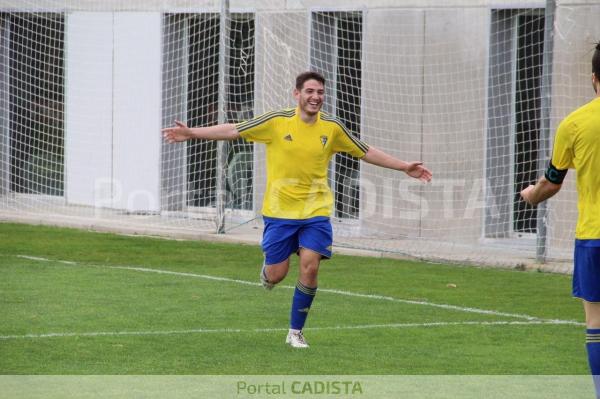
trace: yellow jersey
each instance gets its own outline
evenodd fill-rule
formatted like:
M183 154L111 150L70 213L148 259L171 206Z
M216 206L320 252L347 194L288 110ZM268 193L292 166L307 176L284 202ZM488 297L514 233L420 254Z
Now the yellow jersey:
M576 239L600 239L600 96L570 114L561 122L557 130L553 148L552 164L559 170L565 170L569 168L576 169L577 175L578 209L579 213L576 230Z
M368 146L353 136L338 119L320 112L315 123L307 124L300 117L298 108L270 112L247 121L236 124L237 129L243 139L250 142L264 143L266 147L266 158L267 180L262 212L264 216L287 219L306 219L318 216L330 216L333 202L333 197L328 184L327 174L329 162L334 153L343 152L359 158L363 157L368 150Z

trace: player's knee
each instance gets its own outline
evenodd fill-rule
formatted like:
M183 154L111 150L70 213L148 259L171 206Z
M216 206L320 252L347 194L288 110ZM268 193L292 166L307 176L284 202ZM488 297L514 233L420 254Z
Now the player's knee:
M313 262L305 262L301 264L300 271L302 275L302 276L306 277L310 279L315 279L318 274L319 264L318 260Z
M276 284L284 280L287 275L287 270L279 270L275 269L268 273L268 279L270 283Z
M586 326L589 328L600 328L600 303L593 303L584 301L584 305L586 320Z
M598 314L586 314L586 325L588 328L592 328L596 329L600 328L600 315Z
M277 264L268 266L267 266L266 270L267 278L270 283L276 284L282 281L287 275L289 268L289 260Z

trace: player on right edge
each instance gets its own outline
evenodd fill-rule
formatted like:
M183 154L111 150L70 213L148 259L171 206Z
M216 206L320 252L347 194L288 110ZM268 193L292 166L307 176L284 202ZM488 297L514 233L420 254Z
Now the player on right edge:
M586 317L587 336L586 345L590 367L596 389L596 397L600 399L600 41L596 46L592 61L592 84L596 94L596 98L568 115L559 125L554 142L552 159L545 175L534 185L530 185L521 192L522 198L531 205L537 204L558 193L569 168L577 169L578 208L579 212L576 231L573 279L573 296L582 299Z

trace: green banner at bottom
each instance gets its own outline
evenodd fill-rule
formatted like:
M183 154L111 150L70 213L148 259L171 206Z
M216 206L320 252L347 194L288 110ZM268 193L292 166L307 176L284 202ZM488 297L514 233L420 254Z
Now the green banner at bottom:
M496 398L527 399L549 399L553 398L586 399L595 397L592 376L501 376L479 375L464 376L348 375L302 375L298 376L282 375L177 376L79 376L5 375L0 377L0 398L5 399L71 399L109 399L126 398L163 399L240 398L383 398L406 399L492 399Z

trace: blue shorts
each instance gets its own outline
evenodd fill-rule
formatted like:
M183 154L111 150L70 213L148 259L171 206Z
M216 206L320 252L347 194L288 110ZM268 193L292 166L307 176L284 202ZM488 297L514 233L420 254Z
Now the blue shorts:
M263 217L264 223L264 228L262 244L262 249L265 255L265 265L271 265L279 263L289 258L291 254L298 252L300 248L304 248L309 249L322 255L322 257L327 259L331 257L331 249L333 238L332 227L328 217L315 217L307 219L284 219L268 217Z
M575 243L573 285L572 293L574 297L580 298L590 302L600 302L600 239L581 240L577 239Z

